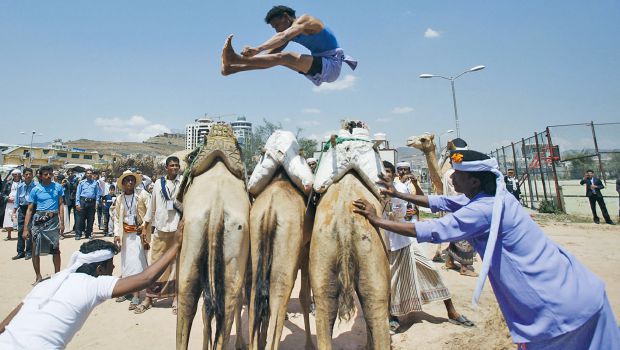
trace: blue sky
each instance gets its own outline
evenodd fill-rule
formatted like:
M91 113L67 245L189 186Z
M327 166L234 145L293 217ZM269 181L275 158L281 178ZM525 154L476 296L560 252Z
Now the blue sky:
M263 21L266 11L276 3L264 1L0 1L0 119L0 143L24 143L30 140L18 132L36 129L44 134L39 140L88 138L103 140L139 140L159 131L181 128L201 115L243 115L252 121L280 121L286 129L304 128L306 136L320 137L336 129L341 118L354 118L368 120L372 132L386 132L393 146L403 146L407 137L428 131L438 133L455 128L450 83L441 79L418 79L423 72L452 76L479 64L488 68L463 76L455 82L462 136L475 148L485 151L502 143L532 134L546 125L591 121L608 122L620 121L620 1L382 1L290 1L284 4L322 19L334 32L345 52L360 61L356 72L344 66L339 82L318 91L303 76L283 68L221 76L219 70L221 48L228 33L235 33L234 46L239 50L245 45L256 46L274 33ZM287 49L305 53L305 49L293 43Z

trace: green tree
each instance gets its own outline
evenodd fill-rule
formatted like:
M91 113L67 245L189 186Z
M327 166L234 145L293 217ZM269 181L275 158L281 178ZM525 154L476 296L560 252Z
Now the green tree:
M570 179L581 179L586 171L586 170L591 169L595 170L599 168L596 164L595 159L591 152L584 150L581 151L569 151L564 153L562 159L567 162L570 162L569 170L567 174Z

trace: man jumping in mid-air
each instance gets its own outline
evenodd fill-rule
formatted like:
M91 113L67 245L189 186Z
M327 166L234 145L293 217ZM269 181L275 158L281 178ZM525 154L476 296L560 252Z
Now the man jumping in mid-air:
M244 47L239 56L232 47L232 34L227 38L222 53L222 65L221 72L224 76L243 71L270 68L276 66L284 66L303 74L317 86L324 82L333 82L339 77L343 61L352 69L356 69L357 61L345 55L332 31L325 26L320 20L305 14L296 18L294 9L284 6L274 6L266 15L265 22L272 26L277 33L258 47ZM290 41L296 42L311 50L311 55L288 52L282 52ZM264 51L264 55L258 55Z

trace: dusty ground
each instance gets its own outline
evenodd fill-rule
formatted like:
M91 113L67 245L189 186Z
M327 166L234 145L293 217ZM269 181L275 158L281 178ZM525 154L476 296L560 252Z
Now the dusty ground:
M425 305L425 312L418 315L412 315L404 321L405 331L392 337L393 349L492 349L513 348L488 283L485 287L479 309L472 308L470 301L476 279L461 276L455 271L440 270L450 288L456 308L475 322L478 326L472 330L457 326L448 322L443 302ZM128 304L108 301L96 308L80 332L75 337L67 349L171 349L175 347L175 320L167 302L139 316L127 311ZM557 221L547 216L540 216L539 221L550 237L576 255L581 261L606 282L608 295L616 316L620 316L620 281L616 269L620 264L620 256L616 251L620 243L620 226L613 226ZM0 314L2 318L29 292L34 276L30 261L9 259L15 254L16 240L8 242L0 241L0 267L1 285ZM364 320L358 313L351 322L336 325L333 342L335 349L364 349L366 340ZM295 290L289 306L289 319L286 323L280 349L301 349L304 341L303 318ZM202 319L197 315L189 348L197 349L202 347ZM65 238L61 243L63 268L70 254L83 242ZM41 260L44 274L52 273L51 257ZM244 311L244 336L247 340L247 316ZM314 318L311 318L311 332L315 333ZM115 266L120 266L120 255L115 258Z

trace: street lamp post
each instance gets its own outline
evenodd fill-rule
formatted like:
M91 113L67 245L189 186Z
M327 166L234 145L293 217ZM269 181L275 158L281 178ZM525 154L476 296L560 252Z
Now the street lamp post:
M441 141L441 137L448 134L452 133L455 131L452 129L450 129L440 134L438 134L438 156L441 156L442 146L443 148Z
M447 77L439 75L429 74L422 74L418 77L423 79L430 78L436 78L434 77L445 79L451 81L451 87L453 100L453 104L455 117L455 123L456 127L457 137L460 137L460 129L458 117L456 98L455 94L454 81L466 73L478 71L484 69L485 67L484 65L480 65L471 68L465 71L454 77Z
M31 137L29 149L28 154L29 152L29 166L32 166L32 150L33 140L35 136L43 136L43 134L38 133L34 129L31 133ZM27 133L23 132L20 132L20 134L24 135Z

